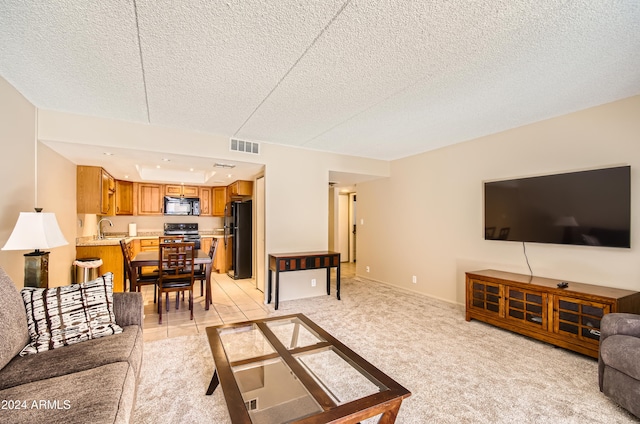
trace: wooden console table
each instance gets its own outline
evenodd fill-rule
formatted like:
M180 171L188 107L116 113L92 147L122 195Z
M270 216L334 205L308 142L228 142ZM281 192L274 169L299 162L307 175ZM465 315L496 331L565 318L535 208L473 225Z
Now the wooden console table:
M608 313L623 312L640 314L640 292L567 281L565 289L557 286L564 281L552 279L492 270L466 272L466 320L475 319L558 346L597 358L598 354L601 318Z
M275 309L278 310L279 298L279 273L282 272L327 268L326 286L328 295L330 295L330 271L334 266L337 270L336 283L337 300L340 300L340 253L329 251L317 251L315 252L304 252L273 254L269 255L268 295L268 303L271 303L272 291L272 273L275 272Z

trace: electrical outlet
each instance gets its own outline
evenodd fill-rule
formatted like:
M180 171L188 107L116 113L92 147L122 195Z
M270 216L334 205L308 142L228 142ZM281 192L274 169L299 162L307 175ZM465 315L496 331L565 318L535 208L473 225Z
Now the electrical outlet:
M311 279L311 285L312 287L316 287L316 279L314 278L315 279Z
M370 267L368 266L366 266L366 272L369 273L370 271Z
M417 276L414 275L412 278L412 283L416 284L417 282Z

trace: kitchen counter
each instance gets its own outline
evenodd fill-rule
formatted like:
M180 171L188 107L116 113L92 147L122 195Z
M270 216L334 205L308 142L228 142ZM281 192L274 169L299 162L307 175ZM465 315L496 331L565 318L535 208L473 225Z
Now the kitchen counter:
M114 275L114 291L125 291L124 264L120 241L124 239L126 243L131 243L132 255L135 256L139 251L157 250L157 243L158 237L163 235L163 231L153 232L140 232L135 236L131 237L126 233L105 233L105 239L97 239L93 236L89 236L81 237L76 239L76 255L78 259L99 257L103 260L103 264L100 268L101 272L111 271ZM218 247L216 255L214 259L214 269L218 272L226 272L226 265L224 243L218 241ZM213 238L224 238L224 234L219 231L211 230L206 230L199 233L203 242L201 246L208 250ZM155 240L156 242L155 247L149 246L150 242L144 242L144 240Z
M103 246L120 245L120 240L125 239L126 243L127 242L137 239L151 239L159 237L161 234L157 235L140 235L132 237L123 235L121 236L109 235L102 239L97 239L92 236L87 237L83 237L76 239L76 246Z
M76 239L76 247L87 246L119 246L120 240L125 239L125 242L129 242L133 240L149 239L153 239L163 235L162 233L139 233L138 235L132 237L127 235L107 234L104 239L97 239L92 236L82 237ZM224 238L224 234L201 232L200 234L201 238Z

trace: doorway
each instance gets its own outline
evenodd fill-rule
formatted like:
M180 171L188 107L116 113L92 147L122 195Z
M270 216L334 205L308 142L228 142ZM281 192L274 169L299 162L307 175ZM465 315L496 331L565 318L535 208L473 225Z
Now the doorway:
M256 179L256 188L255 192L256 198L255 202L256 214L256 270L255 280L256 288L264 293L265 289L265 222L265 183L264 176L263 176Z
M340 192L334 194L335 204L333 209L332 220L330 227L334 229L333 233L334 237L332 250L339 252L341 255L341 262L355 262L357 250L356 225L356 193L352 192Z

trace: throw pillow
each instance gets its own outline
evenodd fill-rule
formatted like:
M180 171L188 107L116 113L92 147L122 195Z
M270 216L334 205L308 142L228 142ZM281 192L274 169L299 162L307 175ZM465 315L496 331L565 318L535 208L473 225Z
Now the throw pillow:
M115 316L113 310L113 274L109 272L99 278L85 283L48 289L33 288L29 287L22 289L21 293L26 309L29 333L31 341L20 353L21 356L49 350L88 340L122 332L122 328L115 323Z

